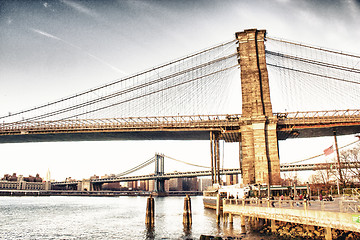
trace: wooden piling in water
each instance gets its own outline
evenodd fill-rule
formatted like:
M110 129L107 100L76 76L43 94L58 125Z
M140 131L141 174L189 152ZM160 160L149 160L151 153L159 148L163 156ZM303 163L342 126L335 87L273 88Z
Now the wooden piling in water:
M276 221L273 219L269 220L271 221L271 231L272 233L276 233Z
M150 223L151 219L151 211L150 206L151 208L150 198L147 198L146 212L145 223L147 225Z
M332 236L332 231L330 227L326 227L325 230L325 240L332 240L333 239Z
M243 215L241 215L241 231L242 233L246 233L245 222L245 216Z
M154 199L151 194L147 200L146 214L145 223L148 226L154 226L155 211L154 200Z
M228 215L228 220L229 224L233 224L233 216L230 212Z
M186 197L184 199L184 205L183 220L183 224L186 226L191 226L192 222L192 218L191 203L191 199L187 194Z

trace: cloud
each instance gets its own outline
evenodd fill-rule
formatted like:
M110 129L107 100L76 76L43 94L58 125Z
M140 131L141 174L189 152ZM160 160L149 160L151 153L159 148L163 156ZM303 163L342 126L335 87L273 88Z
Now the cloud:
M93 17L98 17L98 15L95 11L91 10L88 8L78 3L73 2L73 1L66 0L62 0L60 1L70 7L79 12L87 15Z
M124 75L126 75L128 74L124 71L116 67L102 59L84 50L80 47L62 39L51 34L40 30L38 29L30 28L30 30L36 33L41 35L55 40L60 41L67 45L77 49L81 51L81 52L103 64L120 73Z

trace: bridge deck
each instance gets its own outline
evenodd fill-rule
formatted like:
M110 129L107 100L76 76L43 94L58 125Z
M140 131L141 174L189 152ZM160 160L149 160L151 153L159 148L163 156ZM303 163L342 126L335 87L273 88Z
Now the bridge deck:
M210 131L216 131L222 134L219 136L227 142L235 142L239 141L240 126L248 123L251 119L242 117L239 113L231 115L205 115L183 116L148 117L128 118L96 119L82 119L51 121L21 122L0 124L0 143L31 142L76 141L119 140L209 140ZM325 136L332 136L335 128L338 135L346 135L360 132L360 110L345 110L343 111L301 112L291 113L278 113L274 114L274 118L277 123L278 140L283 140L289 138L299 138Z
M167 173L160 175L151 174L138 176L124 176L107 178L97 179L92 179L91 182L94 183L100 183L121 182L133 181L144 180L167 179L174 178L187 178L196 177L207 176L211 176L211 171L209 170L206 170L202 171L180 172ZM240 174L242 169L236 168L232 169L222 169L220 170L220 174L226 175L236 174ZM62 185L77 184L82 181L73 181L71 182L55 182L51 184L53 185Z
M205 170L203 171L180 172L166 173L162 175L156 175L152 174L137 176L125 176L108 178L96 179L91 180L92 183L99 183L122 182L130 181L147 180L163 179L178 178L185 178L207 176L211 176L211 170ZM329 169L332 164L330 163L314 163L310 164L280 164L280 171L309 171L313 170L313 171L325 169ZM226 175L237 174L241 174L241 168L234 168L232 169L221 169L219 174ZM359 162L348 162L346 163L341 163L341 168L359 168ZM68 185L77 184L82 181L74 181L68 182L65 181L61 182L55 182L51 185Z

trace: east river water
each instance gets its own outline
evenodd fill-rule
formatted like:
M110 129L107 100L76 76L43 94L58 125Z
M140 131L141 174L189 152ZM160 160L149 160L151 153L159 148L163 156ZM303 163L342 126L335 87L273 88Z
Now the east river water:
M202 196L192 197L193 224L190 229L184 228L182 223L183 207L183 197L161 197L155 198L155 228L149 230L145 225L146 197L78 197L53 196L49 197L0 197L0 239L126 239L199 239L200 235L227 236L243 236L243 239L273 239L273 237L261 236L255 233L241 234L240 219L235 217L233 226L231 227L216 223L214 210L203 209Z

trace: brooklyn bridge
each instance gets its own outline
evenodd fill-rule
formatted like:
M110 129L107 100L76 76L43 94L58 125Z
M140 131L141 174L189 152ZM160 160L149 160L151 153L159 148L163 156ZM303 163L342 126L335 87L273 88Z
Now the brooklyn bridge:
M280 39L266 34L265 30L250 29L242 32L237 32L234 39L152 68L64 98L18 112L12 112L0 118L0 143L69 141L148 140L210 140L211 166L212 183L220 183L220 141L239 143L239 162L244 184L258 183L274 185L280 183L280 163L278 151L278 141L293 138L307 138L323 136L336 136L360 133L360 56L343 52Z

